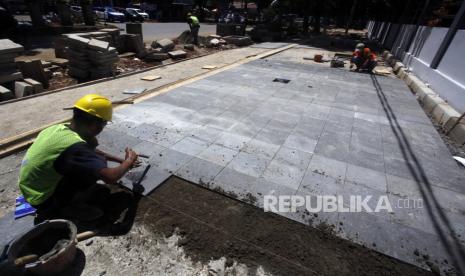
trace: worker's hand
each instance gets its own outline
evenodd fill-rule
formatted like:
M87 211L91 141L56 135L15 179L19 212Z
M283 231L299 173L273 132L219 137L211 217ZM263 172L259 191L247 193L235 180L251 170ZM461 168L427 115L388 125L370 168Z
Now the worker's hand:
M126 152L125 157L125 161L129 162L131 166L131 167L135 167L140 166L140 162L138 161L138 157L135 151L131 150L133 149L126 148L125 151Z

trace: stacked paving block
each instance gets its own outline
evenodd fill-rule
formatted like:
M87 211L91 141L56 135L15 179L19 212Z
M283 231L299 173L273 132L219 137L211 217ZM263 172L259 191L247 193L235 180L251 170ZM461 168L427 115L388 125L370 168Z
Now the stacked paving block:
M17 44L12 41L8 39L0 39L0 85L6 83L22 79L23 78L22 74L18 70L15 63L15 57L19 56L24 49L21 45Z
M117 51L114 47L110 47L110 42L97 39L91 37L90 39L77 35L68 35L68 60L69 75L79 79L85 79L90 78L94 79L112 76L115 70L115 63L119 60Z
M95 39L90 39L87 49L87 54L92 65L90 72L91 78L95 79L98 78L108 77L113 75L115 70L114 65L119 59L117 50L113 47L110 47L108 42L103 41Z
M14 93L12 91L7 88L3 86L0 86L0 101L4 101L9 100L14 98Z

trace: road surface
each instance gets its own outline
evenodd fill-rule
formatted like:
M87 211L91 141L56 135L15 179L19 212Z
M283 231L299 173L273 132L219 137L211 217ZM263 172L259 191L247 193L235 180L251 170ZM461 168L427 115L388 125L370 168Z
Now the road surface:
M181 33L189 28L186 23L173 22L175 23L143 23L143 34L145 42L151 42L154 40L162 38L174 38L178 37ZM216 33L216 24L201 24L199 34L201 35L212 34ZM116 26L121 29L125 30L125 23L110 23Z

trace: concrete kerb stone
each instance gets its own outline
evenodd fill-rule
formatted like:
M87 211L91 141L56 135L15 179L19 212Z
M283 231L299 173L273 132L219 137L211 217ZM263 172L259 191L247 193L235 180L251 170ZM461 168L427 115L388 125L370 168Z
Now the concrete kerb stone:
M446 104L446 103L442 98L437 95L431 95L427 94L423 102L423 108L427 114L431 114L436 107L440 104Z
M382 57L386 59L387 55L391 53L387 50L386 50L382 52Z
M33 87L33 93L35 94L43 92L43 87L41 83L35 80L30 78L28 78L24 79L24 83L25 82Z
M16 98L21 98L21 97L33 94L33 86L25 82L20 81L16 81L18 82L15 82L15 94Z
M400 69L404 67L404 64L398 61L399 62L395 62L393 69L393 70L396 74Z
M425 113L432 115L434 121L440 124L445 131L448 131L454 125L461 114L453 108L436 93L431 89L422 81L414 75L408 73L404 65L400 62L396 62L393 55L388 51L384 51L382 55L393 68L399 78L403 80L416 96L418 101L423 107ZM464 145L465 143L465 124L460 123L453 129L449 135L455 142Z
M392 59L394 59L394 56L390 53L388 54L387 54L385 59L386 63L391 64Z
M442 125L444 125L445 122L452 117L456 117L461 116L452 107L445 102L443 103L439 103L432 111L432 116L434 120Z
M400 67L397 73L397 75L400 79L405 80L405 78L406 78L408 74L407 70L403 67L401 69Z

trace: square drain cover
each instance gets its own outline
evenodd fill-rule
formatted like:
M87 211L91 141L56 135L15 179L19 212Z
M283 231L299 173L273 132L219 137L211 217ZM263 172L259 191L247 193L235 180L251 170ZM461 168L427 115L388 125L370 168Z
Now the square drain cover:
M286 84L290 82L290 80L281 78L276 78L272 81L275 82L285 83Z

